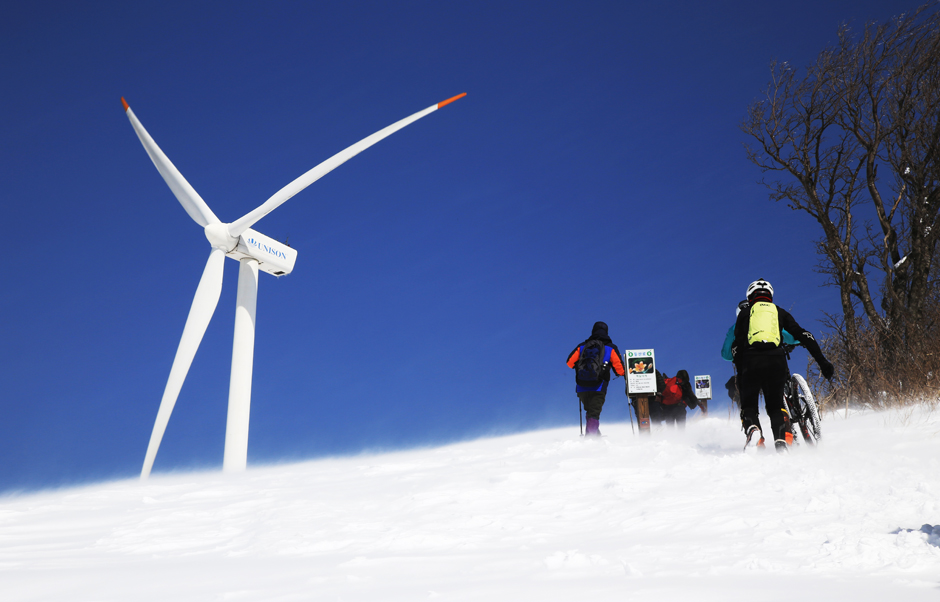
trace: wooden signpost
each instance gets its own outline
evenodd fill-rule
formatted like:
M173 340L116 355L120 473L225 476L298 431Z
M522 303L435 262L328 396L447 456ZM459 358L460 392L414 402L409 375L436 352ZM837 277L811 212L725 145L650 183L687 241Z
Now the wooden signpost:
M634 398L635 402L639 432L641 433L650 434L650 426L649 405L647 396L638 396Z

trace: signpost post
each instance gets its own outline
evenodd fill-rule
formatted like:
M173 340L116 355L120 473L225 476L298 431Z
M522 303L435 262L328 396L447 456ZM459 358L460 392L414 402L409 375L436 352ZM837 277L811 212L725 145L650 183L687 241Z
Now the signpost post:
M644 350L629 350L624 352L624 361L627 371L627 396L633 400L637 413L638 428L640 433L650 434L649 396L657 394L654 351L650 349Z

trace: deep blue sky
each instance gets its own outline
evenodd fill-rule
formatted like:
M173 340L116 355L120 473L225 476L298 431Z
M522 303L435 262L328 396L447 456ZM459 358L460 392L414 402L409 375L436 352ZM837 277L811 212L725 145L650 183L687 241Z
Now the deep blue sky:
M463 91L469 96L394 134L320 180L256 224L256 229L299 250L295 271L282 279L260 275L249 456L250 464L438 443L545 426L577 425L573 377L563 360L599 319L622 349L654 347L661 370L713 375L718 400L731 368L717 353L747 283L761 276L775 284L777 302L815 333L823 311L837 308L837 295L816 272L811 218L769 201L758 171L745 157L740 121L769 78L768 63L775 58L803 66L836 37L839 22L883 21L917 3L852 1L738 2L159 2L17 2L5 6L0 24L0 144L7 274L0 298L0 491L138 475L163 388L209 248L201 229L186 215L145 154L120 105L123 95L159 145L223 221L235 220L320 161L392 122ZM154 467L155 472L221 466L238 264L228 260L222 298L177 403ZM601 422L627 419L621 379L613 384Z

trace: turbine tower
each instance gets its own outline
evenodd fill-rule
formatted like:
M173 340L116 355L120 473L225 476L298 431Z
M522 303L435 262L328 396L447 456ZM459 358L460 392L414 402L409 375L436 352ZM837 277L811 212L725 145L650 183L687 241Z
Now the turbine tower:
M409 124L466 95L464 93L436 104L390 125L345 149L308 171L280 190L257 208L232 223L222 223L156 144L122 97L122 102L127 116L151 160L188 215L203 228L212 249L198 285L158 411L141 473L142 481L148 477L172 411L192 362L217 305L221 292L225 256L240 261L223 466L225 472L243 471L246 467L258 281L259 270L278 276L289 274L293 269L297 251L250 228L256 222L311 184L354 156Z

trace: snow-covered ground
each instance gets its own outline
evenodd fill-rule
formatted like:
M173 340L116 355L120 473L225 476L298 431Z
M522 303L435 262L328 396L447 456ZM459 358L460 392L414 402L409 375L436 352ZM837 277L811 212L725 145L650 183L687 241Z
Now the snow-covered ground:
M0 598L5 601L366 600L819 600L940 600L940 412L921 409L909 412L825 415L823 445L816 449L801 447L786 455L742 452L743 435L726 414L690 421L685 431L663 430L645 439L633 435L629 424L601 424L604 439L580 439L577 426L475 441L438 448L255 468L237 476L214 473L157 475L145 484L132 480L0 499Z

